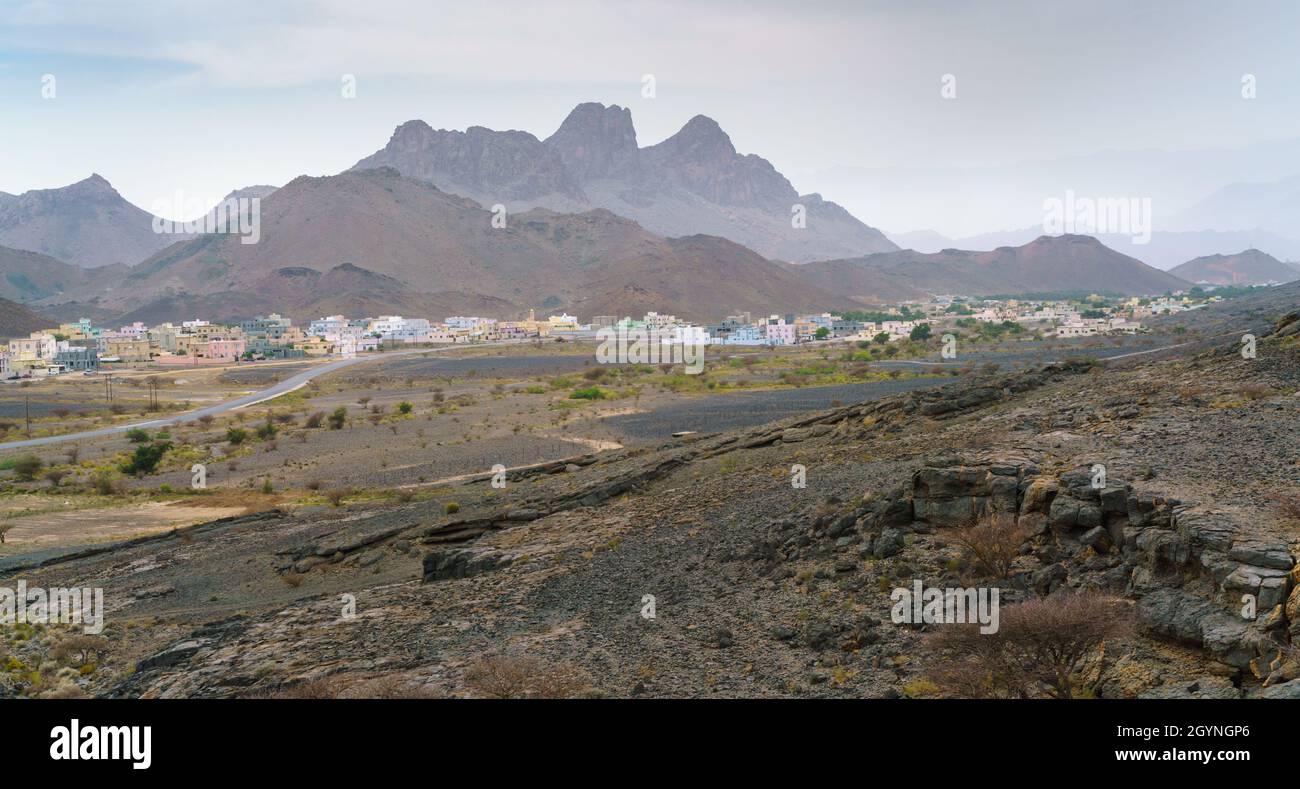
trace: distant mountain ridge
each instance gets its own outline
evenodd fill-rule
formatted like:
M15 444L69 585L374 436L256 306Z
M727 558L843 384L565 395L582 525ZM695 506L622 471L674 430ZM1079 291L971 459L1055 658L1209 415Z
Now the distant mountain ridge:
M1300 174L1279 180L1260 182L1236 182L1220 188L1178 214L1175 220L1181 227L1227 230L1263 230L1282 235L1294 235L1297 231L1297 219L1300 215Z
M1144 295L1188 288L1187 282L1106 247L1090 235L1042 236L1022 246L1006 246L988 251L945 249L933 254L908 250L878 254L855 259L815 262L800 267L811 282L824 289L861 300L873 293L890 294L885 300L904 298L917 299L936 294L957 294L978 296L1081 291L1101 294Z
M0 245L39 253L87 268L103 266L115 263L134 264L175 241L175 237L154 233L152 215L127 201L101 176L93 174L88 178L65 187L29 191L19 195L0 195Z
M1280 259L1300 260L1300 239L1285 237L1266 230L1162 230L1163 224L1158 223L1148 243L1136 243L1132 237L1118 234L1089 234L1111 249L1139 260L1157 269L1168 271L1193 258L1215 254L1229 254L1245 248L1259 248ZM947 237L934 231L926 230L887 234L890 240L902 248L931 253L947 248L974 249L991 249L1001 246L1017 246L1028 243L1044 233L1041 225L958 238Z
M816 194L799 195L787 179L762 157L737 153L728 136L714 120L699 114L673 136L647 148L639 148L629 109L586 102L577 106L554 134L543 140L523 131L495 131L476 126L463 131L435 130L421 120L399 125L386 147L357 163L353 170L390 166L409 177L429 181L444 191L467 197L486 207L501 204L513 213L539 207L567 213L602 208L633 220L651 232L668 237L708 234L728 238L769 258L799 262L897 249L883 234L856 219L848 211ZM792 222L796 211L804 212L803 228Z
M1218 285L1257 285L1292 282L1300 279L1300 266L1281 261L1259 250L1248 249L1234 255L1214 255L1199 257L1177 266L1169 272L1190 282Z

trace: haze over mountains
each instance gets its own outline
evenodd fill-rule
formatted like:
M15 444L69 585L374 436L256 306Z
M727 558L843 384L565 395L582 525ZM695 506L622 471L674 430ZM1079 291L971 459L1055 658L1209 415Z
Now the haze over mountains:
M1296 235L1295 222L1274 223L1262 214L1227 220L1234 215L1194 216L1192 208L1231 184L1245 182L1253 188L1300 175L1300 137L1231 148L1184 150L1103 150L1083 155L972 166L892 167L839 167L801 174L860 216L893 233L922 229L934 230L950 238L966 238L994 230L1041 226L1043 200L1073 191L1076 195L1100 198L1140 197L1150 198L1157 231L1265 228L1285 237Z
M699 114L668 140L640 149L629 109L586 102L575 107L556 132L543 141L526 132L471 127L467 132L435 130L420 120L400 125L385 148L357 163L355 170L388 165L408 176L432 182L442 190L472 198L487 207L500 203L512 212L541 206L563 213L601 207L634 220L653 233L673 237L704 233L729 238L769 258L800 262L896 249L881 233L817 194L801 195L765 158L737 153L727 134L712 119ZM798 204L806 210L806 227L792 226L792 209Z
M1235 182L1222 187L1177 215L1176 221L1181 227L1223 230L1260 230L1285 236L1300 233L1300 173L1284 179L1255 182Z

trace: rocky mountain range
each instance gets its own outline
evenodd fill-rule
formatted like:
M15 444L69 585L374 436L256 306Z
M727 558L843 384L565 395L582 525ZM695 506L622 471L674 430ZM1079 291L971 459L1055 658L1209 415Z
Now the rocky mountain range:
M1043 236L1019 247L1002 247L989 251L944 250L929 254L905 250L845 260L835 260L806 264L802 269L807 279L816 286L857 299L892 300L915 298L931 294L998 295L1075 292L1138 295L1185 289L1189 283L1106 247L1090 235Z
M761 156L739 154L717 122L703 115L692 118L678 133L655 145L639 148L629 109L586 102L577 106L554 134L543 140L523 131L497 131L475 126L464 132L433 129L421 120L401 124L383 149L357 163L354 170L390 166L407 176L432 182L442 190L470 198L485 206L502 205L512 212L540 207L565 213L600 207L636 221L649 231L669 237L705 234L728 238L772 259L800 262L888 251L897 248L878 231L860 222L841 207L814 194L800 196L788 180ZM806 214L806 226L797 229L792 221L796 205Z
M82 181L60 188L27 191L20 195L0 194L0 245L39 253L84 267L98 267L116 263L133 264L176 241L176 237L153 232L153 215L126 200L101 176L93 174Z
M1186 262L1168 272L1189 282L1219 285L1258 285L1289 282L1300 279L1300 266L1279 260L1268 254L1256 249L1248 249L1236 254L1203 256Z
M727 239L703 235L666 239L602 208L572 215L540 209L509 215L503 228L493 226L493 213L467 198L447 193L425 181L402 176L391 167L317 178L299 177L264 200L261 211L261 241L245 245L234 235L207 235L172 246L127 271L116 287L100 289L90 301L92 306L137 318L170 319L201 313L221 320L276 309L301 319L329 312L381 313L405 310L422 315L478 310L496 315L523 315L531 306L541 310L565 309L585 316L663 310L696 320L712 319L722 310L832 309L854 307L858 303L806 283L794 265L775 262Z

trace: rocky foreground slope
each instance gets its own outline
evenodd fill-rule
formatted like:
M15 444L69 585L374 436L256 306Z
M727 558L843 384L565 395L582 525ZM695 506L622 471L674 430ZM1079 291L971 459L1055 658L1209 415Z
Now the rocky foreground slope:
M509 473L505 489L494 489L488 472L424 502L377 508L309 509L230 520L17 573L31 584L104 586L110 649L98 671L77 681L89 693L110 696L385 695L483 695L525 685L545 695L920 697L944 692L929 679L937 660L923 626L892 623L890 591L921 580L928 586L998 585L1004 612L1021 601L1090 589L1120 597L1134 628L1091 657L1074 678L1080 692L1107 697L1300 697L1300 666L1292 651L1300 631L1300 525L1284 504L1300 489L1300 312L1290 312L1259 338L1256 358L1244 359L1232 341L1185 358L1134 357L1104 366L1082 359L1009 375L991 369L952 384L731 433L687 436L656 447L620 450ZM1005 579L979 578L960 547L973 522L991 517L1025 535ZM806 488L791 486L791 468L806 467ZM1241 615L1245 594L1257 601L1254 618Z

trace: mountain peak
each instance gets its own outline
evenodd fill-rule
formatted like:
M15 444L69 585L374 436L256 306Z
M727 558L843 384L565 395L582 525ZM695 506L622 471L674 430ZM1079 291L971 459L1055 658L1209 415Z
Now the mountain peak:
M89 177L60 189L52 190L58 192L65 192L72 195L83 196L97 195L102 196L118 196L117 192L110 182L97 173L92 173Z
M669 146L680 153L687 152L707 153L711 156L723 155L728 156L736 155L736 151L729 137L715 120L707 116L701 114L693 117L675 134L659 145Z
M577 178L580 183L601 178L638 178L640 173L638 165L638 146L630 110L616 105L607 106L594 102L578 104L569 114L554 134L545 141L546 146L558 153L565 165Z

